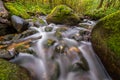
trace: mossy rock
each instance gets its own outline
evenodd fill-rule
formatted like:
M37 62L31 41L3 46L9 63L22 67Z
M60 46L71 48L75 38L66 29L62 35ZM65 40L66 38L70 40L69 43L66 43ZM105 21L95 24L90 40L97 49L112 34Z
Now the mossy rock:
M93 47L95 51L101 59L104 65L109 73L113 79L114 80L120 80L120 77L117 76L120 76L120 35L119 37L120 33L120 15L119 17L120 11L118 11L114 13L107 16L103 18L97 23L92 32L92 41Z
M29 76L27 71L24 69L16 65L1 59L0 60L0 80L31 80Z
M78 24L78 23L80 20L80 19L77 14L74 13L72 9L64 5L58 5L60 6L56 6L47 17L46 19L48 23L52 23L61 24L73 25Z

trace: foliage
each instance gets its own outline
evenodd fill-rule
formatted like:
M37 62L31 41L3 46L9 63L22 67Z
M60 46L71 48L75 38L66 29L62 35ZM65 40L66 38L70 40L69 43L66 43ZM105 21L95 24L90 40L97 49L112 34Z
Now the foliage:
M14 1L16 2L6 2L5 5L6 7L10 12L12 16L13 14L24 18L30 18L30 16L34 15L38 15L42 14L45 15L49 13L50 13L51 9L50 10L49 5L37 4L38 5L34 4L28 2L27 4L22 3L24 2Z
M6 3L5 5L8 10L9 10L12 16L12 14L25 18L29 18L30 16L26 11L24 7L25 6L20 5L22 4L16 3Z
M48 15L46 14L50 13L51 9L58 5L66 5L73 9L77 14L81 16L81 14L89 16L93 18L98 19L110 14L120 9L120 4L119 6L120 1L118 0L112 1L114 0L103 0L103 4L99 7L101 8L98 8L99 5L101 0L13 0L13 2L8 2L7 1L8 5L6 3L6 6L10 11L12 14L17 14L15 15L21 16L25 18L29 18L31 14L32 15L41 14Z

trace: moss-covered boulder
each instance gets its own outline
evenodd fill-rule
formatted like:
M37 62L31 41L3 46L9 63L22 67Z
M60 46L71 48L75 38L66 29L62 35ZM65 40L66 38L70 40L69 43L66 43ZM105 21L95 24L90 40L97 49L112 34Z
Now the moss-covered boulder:
M52 23L61 24L73 25L77 24L80 20L78 16L76 16L78 15L74 13L72 9L64 5L58 5L60 6L56 6L47 17L46 19L48 23Z
M0 80L31 80L27 72L27 71L16 65L8 62L4 60L0 59Z
M100 20L96 25L92 32L92 41L93 47L95 51L101 59L104 65L109 73L113 79L114 80L120 80L120 76L119 78L120 74L120 11L118 11L105 17Z

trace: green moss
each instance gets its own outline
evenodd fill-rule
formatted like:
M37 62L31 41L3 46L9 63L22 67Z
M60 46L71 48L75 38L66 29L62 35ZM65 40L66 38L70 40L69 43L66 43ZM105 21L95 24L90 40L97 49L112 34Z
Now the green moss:
M111 76L112 76L113 80L120 80L120 78L116 76L119 76L120 74L120 15L119 17L120 11L118 11L105 17L100 20L96 25L92 32L92 41L93 47L95 51L101 59L104 65L108 71Z
M58 5L60 6L56 6L47 17L47 21L50 22L52 22L60 24L64 23L67 24L71 24L69 25L75 24L79 22L79 19L78 14L77 16L74 12L73 14L73 10L70 8L64 5Z
M12 14L23 17L24 18L29 18L30 16L26 11L26 10L21 4L17 3L5 3L6 8L10 11L11 15L14 15Z
M30 80L29 76L26 74L25 75L25 70L22 69L14 64L8 62L4 60L0 59L0 80Z
M120 35L119 37L120 33L120 19L119 21L120 18L119 13L120 15L120 11L117 11L117 12L105 17L99 21L103 22L101 23L104 23L102 26L106 31L105 35L107 36L106 43L108 43L108 47L110 47L112 51L118 55L119 55L120 58L120 47L119 49L120 45L120 41L119 43L120 39Z
M55 16L61 17L59 16L71 15L69 14L72 14L70 13L74 11L70 8L64 5L58 5L60 6L56 6L51 12L51 14L57 14ZM61 15L61 14L62 14L63 15Z
M30 16L38 15L42 14L43 15L48 15L46 14L50 13L51 10L48 5L44 5L39 3L40 4L34 4L30 3L30 1L28 1L28 3L25 4L25 3L18 1L14 1L16 2L6 2L5 5L6 7L10 12L12 16L13 14L19 16L23 18L30 18Z

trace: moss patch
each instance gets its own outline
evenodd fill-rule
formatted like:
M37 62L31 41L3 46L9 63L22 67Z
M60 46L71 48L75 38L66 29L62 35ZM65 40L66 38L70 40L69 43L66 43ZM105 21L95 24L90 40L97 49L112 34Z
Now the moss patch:
M56 6L47 17L47 21L50 23L51 22L59 24L64 24L73 25L79 22L79 18L74 12L73 14L73 10L70 8L64 5L58 5L60 6Z
M119 13L120 15L120 11L117 12L112 14L100 20L105 24L102 25L103 27L106 31L106 33L105 33L107 38L106 39L106 43L108 44L108 48L109 46L111 50L115 53L116 53L116 56L117 54L120 59L120 35L119 37L120 33L120 19L119 21L120 18Z
M120 80L120 78L116 77L120 75L120 35L119 37L120 33L120 15L119 17L120 11L118 11L105 17L100 20L95 27L92 32L92 41L93 47L95 51L101 59L102 61L109 73L113 78L113 79L118 80Z
M43 14L41 15L48 15L46 14L50 13L51 9L50 10L49 5L44 5L46 4L42 5L44 4L33 4L28 1L28 3L23 3L20 1L17 1L13 2L6 2L5 5L6 7L10 12L12 16L13 14L19 16L23 18L30 18L30 16L39 15Z
M14 64L8 62L4 60L0 59L0 80L30 80L30 79L25 70L19 67Z
M29 18L30 16L26 11L24 7L25 6L20 5L22 4L16 3L5 3L6 8L10 11L10 12L12 16L13 14L19 16L23 18Z

